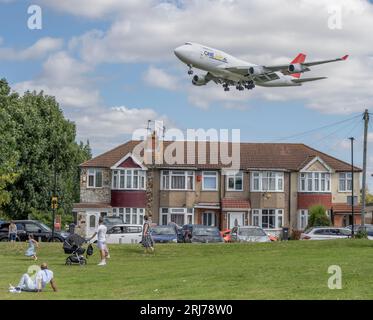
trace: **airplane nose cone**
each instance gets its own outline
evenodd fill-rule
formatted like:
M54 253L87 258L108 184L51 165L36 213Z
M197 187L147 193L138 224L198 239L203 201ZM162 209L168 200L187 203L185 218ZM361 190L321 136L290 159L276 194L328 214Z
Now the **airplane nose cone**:
M181 47L176 47L178 48L174 49L174 53L176 56L177 57L180 59L182 59L184 50L183 46L179 46Z

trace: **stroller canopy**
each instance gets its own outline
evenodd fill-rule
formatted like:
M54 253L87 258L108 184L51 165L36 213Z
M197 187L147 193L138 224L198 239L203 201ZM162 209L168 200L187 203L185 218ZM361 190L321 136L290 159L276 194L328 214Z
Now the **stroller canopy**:
M74 249L79 248L84 244L86 240L80 236L76 234L70 234L65 240L63 246L65 253L72 253Z

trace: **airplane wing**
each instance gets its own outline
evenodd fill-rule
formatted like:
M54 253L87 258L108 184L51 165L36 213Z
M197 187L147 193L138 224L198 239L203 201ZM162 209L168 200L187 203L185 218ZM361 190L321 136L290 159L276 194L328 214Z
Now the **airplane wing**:
M315 77L313 78L294 79L290 80L295 83L300 83L314 81L320 80L327 79L327 77Z
M299 63L304 67L303 72L310 71L309 67L317 65L346 60L350 56L347 55L343 56L344 57L328 60L323 60L311 62L307 62ZM292 63L284 65L262 66L264 74L265 73L269 73L279 71L283 73L284 74L289 74L288 67ZM226 70L243 75L249 75L249 68L251 67L245 66L238 66L236 67L230 67L226 68Z

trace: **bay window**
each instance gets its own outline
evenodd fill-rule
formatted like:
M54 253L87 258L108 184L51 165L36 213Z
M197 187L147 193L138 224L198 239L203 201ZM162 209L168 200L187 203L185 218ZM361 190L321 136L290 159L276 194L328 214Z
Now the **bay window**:
M284 190L284 173L282 172L262 171L264 172L252 172L251 177L252 177L251 184L251 191L256 192L256 191L261 192L269 191L276 192L283 192Z
M214 191L218 190L218 173L213 171L204 171L202 174L202 190L207 191Z
M252 225L260 227L264 229L277 229L282 228L283 224L283 210L281 209L253 209L252 212Z
M348 173L348 172L346 173L339 173L339 192L351 192L352 190L352 173Z
M143 208L113 208L113 215L115 216L119 216L123 219L123 223L126 224L135 224L142 225L144 220L144 215L145 209Z
M227 174L226 179L227 185L226 187L227 191L243 191L243 172L239 172L236 174Z
M103 174L102 169L98 169L90 168L88 171L87 187L90 188L102 188L103 184Z
M145 183L146 171L142 170L132 169L125 169L121 170L113 170L112 177L112 189L117 190L144 190L145 188Z
M194 171L175 171L163 170L161 176L161 189L164 190L194 190Z
M299 180L299 191L304 192L330 192L331 188L330 181L330 173L316 172L310 172L306 173L300 173Z

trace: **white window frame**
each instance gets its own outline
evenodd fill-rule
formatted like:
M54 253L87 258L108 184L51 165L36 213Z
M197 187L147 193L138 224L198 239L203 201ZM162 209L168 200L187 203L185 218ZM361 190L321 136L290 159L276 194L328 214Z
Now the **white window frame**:
M217 191L218 189L219 182L218 173L217 171L203 171L202 174L202 191ZM205 185L205 177L208 178L215 178L215 188L207 188Z
M211 225L205 225L207 226L211 226L215 227L216 225L217 220L216 217L216 213L213 211L204 211L206 212L202 212L202 218L201 216L202 224L203 225L204 225L203 220L205 215L211 215Z
M167 224L171 222L171 215L175 214L184 215L184 224L189 224L190 221L192 225L193 223L194 225L194 208L175 208L161 207L159 213L160 211L159 218L159 224L163 226L163 218L164 216L168 218L166 218Z
M331 173L327 172L320 172L316 171L314 172L300 172L299 174L298 185L298 191L304 193L330 193L331 191ZM318 190L316 187L317 182L318 184ZM304 190L302 184L302 183L304 183Z
M146 172L145 170L137 169L138 168L134 169L130 168L132 169L113 169L112 172L112 190L145 190L146 188ZM131 182L130 187L127 187L127 178L129 177L131 178ZM137 177L137 187L134 187L134 177ZM116 176L116 186L114 182ZM123 182L123 188L121 183L121 182ZM136 176L135 172L137 172Z
M244 179L243 172L241 171L237 172L239 173L233 174L227 173L226 176L226 191L235 192L242 192L244 189L244 184L243 177ZM241 178L241 189L236 189L237 179L237 178ZM233 188L229 188L229 180L230 178L234 178L234 186Z
M350 172L341 172L340 174L339 172L338 187L338 192L352 192L352 173ZM345 188L343 189L341 188L341 184L342 180L344 182ZM350 188L348 188L348 184L350 183ZM344 176L343 178L341 177Z
M268 230L272 230L281 229L284 223L284 209L277 209L271 208L273 209L252 209L252 223L250 223L254 226L258 226L264 229ZM275 215L275 228L264 228L263 225L263 218L262 220L263 215L263 211L271 211L269 210L274 210Z
M250 187L251 192L284 192L284 172L274 171L253 171L251 174L251 189ZM264 179L274 179L275 181L275 188L273 189L268 188L264 188ZM257 190L255 187L255 180L257 180L258 188ZM281 188L278 187L281 182ZM272 177L268 176L270 175L275 175ZM269 183L267 183L267 184L269 188Z
M143 223L143 218L145 214L145 208L123 208L115 207L117 208L113 208L113 215L116 216L122 216L123 222L125 224L133 224L142 225ZM129 214L130 216L130 222L126 222L126 214ZM133 215L136 215L136 223L133 222ZM142 217L142 219L139 218ZM115 215L114 213L115 211Z
M298 211L298 229L301 230L305 230L307 228L309 216L309 213L307 209L302 209Z
M88 168L87 171L87 188L92 189L99 189L103 188L103 170L100 168ZM96 176L98 172L101 172L101 186L96 186L97 180L96 181ZM89 185L90 177L91 176L93 176L93 186L91 186Z
M161 190L170 191L194 191L195 189L195 172L191 170L162 170L161 173L161 177L160 182L161 186ZM172 177L183 177L184 175L185 180L185 184L184 188L172 188ZM188 188L188 178L192 178L192 189ZM166 181L166 186L165 184Z

